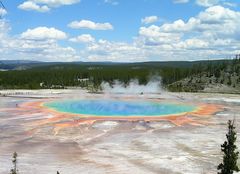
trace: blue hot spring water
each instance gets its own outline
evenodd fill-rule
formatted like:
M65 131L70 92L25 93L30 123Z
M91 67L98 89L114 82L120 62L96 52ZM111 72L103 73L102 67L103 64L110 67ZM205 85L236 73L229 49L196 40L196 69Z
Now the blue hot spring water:
M44 106L56 110L56 111L69 113L86 115L103 116L156 116L160 116L176 114L181 114L181 113L194 111L198 107L191 105L187 105L167 103L163 103L147 101L133 101L111 100L64 100L62 101L57 101L45 103Z

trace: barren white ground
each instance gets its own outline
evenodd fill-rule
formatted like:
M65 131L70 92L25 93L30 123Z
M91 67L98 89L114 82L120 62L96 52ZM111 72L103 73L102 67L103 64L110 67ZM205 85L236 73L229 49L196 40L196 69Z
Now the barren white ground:
M227 120L235 118L237 128L237 132L240 132L240 95L173 93L165 94L152 94L142 96L149 98L153 97L166 99L169 98L181 101L215 103L224 105L225 110L205 119L210 125L198 126L185 125L179 127L167 122L152 122L146 123L142 121L136 122L131 122L103 121L94 123L92 126L81 126L62 130L56 137L52 132L52 127L46 126L33 135L26 134L26 123L46 117L50 117L51 115L34 114L25 117L20 114L8 112L0 111L0 174L8 174L12 166L11 161L12 154L15 150L19 154L18 163L19 174L49 174L58 171L62 174L71 174L75 173L92 174L127 174L131 173L142 174L212 174L217 172L216 168L220 162L222 157L220 146L225 139L226 127ZM0 100L0 109L14 107L18 104L28 101L37 101L41 98L52 97L75 97L87 95L98 95L96 94L86 94L85 92L77 90L59 90L55 91L45 90L39 91L0 91L1 95ZM240 136L237 143L240 149Z

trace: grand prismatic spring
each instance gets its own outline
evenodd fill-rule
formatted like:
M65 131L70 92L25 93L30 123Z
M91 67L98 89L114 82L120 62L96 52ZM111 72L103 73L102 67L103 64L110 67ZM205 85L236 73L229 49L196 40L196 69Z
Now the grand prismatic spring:
M76 114L87 115L101 116L116 117L118 116L123 118L124 117L138 116L139 117L163 116L176 114L180 114L196 110L197 106L187 105L173 104L157 102L130 101L108 100L69 100L65 101L60 101L52 102L44 104L44 106L55 109L57 111Z
M226 129L226 121L235 117L237 124L239 120L239 101L238 96L231 95L195 94L179 94L175 93L159 94L89 94L83 91L70 90L48 91L34 91L12 92L1 96L0 125L1 130L0 159L0 173L6 173L11 166L11 154L16 150L19 154L19 169L24 173L56 173L57 170L68 174L76 172L85 173L127 173L131 172L142 173L216 173L216 166L221 159L220 146L223 140Z

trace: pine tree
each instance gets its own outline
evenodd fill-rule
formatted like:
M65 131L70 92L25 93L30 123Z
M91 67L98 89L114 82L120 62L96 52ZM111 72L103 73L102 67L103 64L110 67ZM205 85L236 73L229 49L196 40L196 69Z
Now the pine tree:
M10 174L17 174L17 156L18 156L16 152L14 152L13 155L12 164L13 162L13 170L12 168Z
M233 174L234 171L238 172L239 170L237 163L239 152L237 151L237 147L235 144L237 137L236 131L235 130L234 121L229 120L228 123L228 133L226 134L227 140L221 146L221 150L224 154L223 159L223 163L219 164L218 169L221 171L217 173L219 174Z

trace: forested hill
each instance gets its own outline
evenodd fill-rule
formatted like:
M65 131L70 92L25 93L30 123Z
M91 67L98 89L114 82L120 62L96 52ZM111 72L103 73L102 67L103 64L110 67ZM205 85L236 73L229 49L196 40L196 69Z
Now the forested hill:
M72 86L76 86L90 88L95 90L100 88L100 84L104 81L112 83L115 80L119 80L126 84L132 79L138 79L141 84L146 84L151 77L156 75L161 76L164 87L165 87L172 91L189 91L193 92L205 90L216 84L220 87L230 88L238 91L240 78L240 59L235 59L233 60L196 61L194 62L181 61L169 62L154 62L132 63L122 63L100 62L91 63L87 62L80 62L64 63L54 62L50 63L40 62L21 62L13 63L0 62L0 69L5 70L0 72L0 89L32 89L55 88L64 88ZM5 67L10 66L10 69Z
M183 79L175 82L169 85L168 84L168 89L172 91L197 92L210 92L231 93L239 93L240 95L240 59L235 59L230 62L212 65L211 63L206 66L206 69L203 68L199 73L190 75Z

